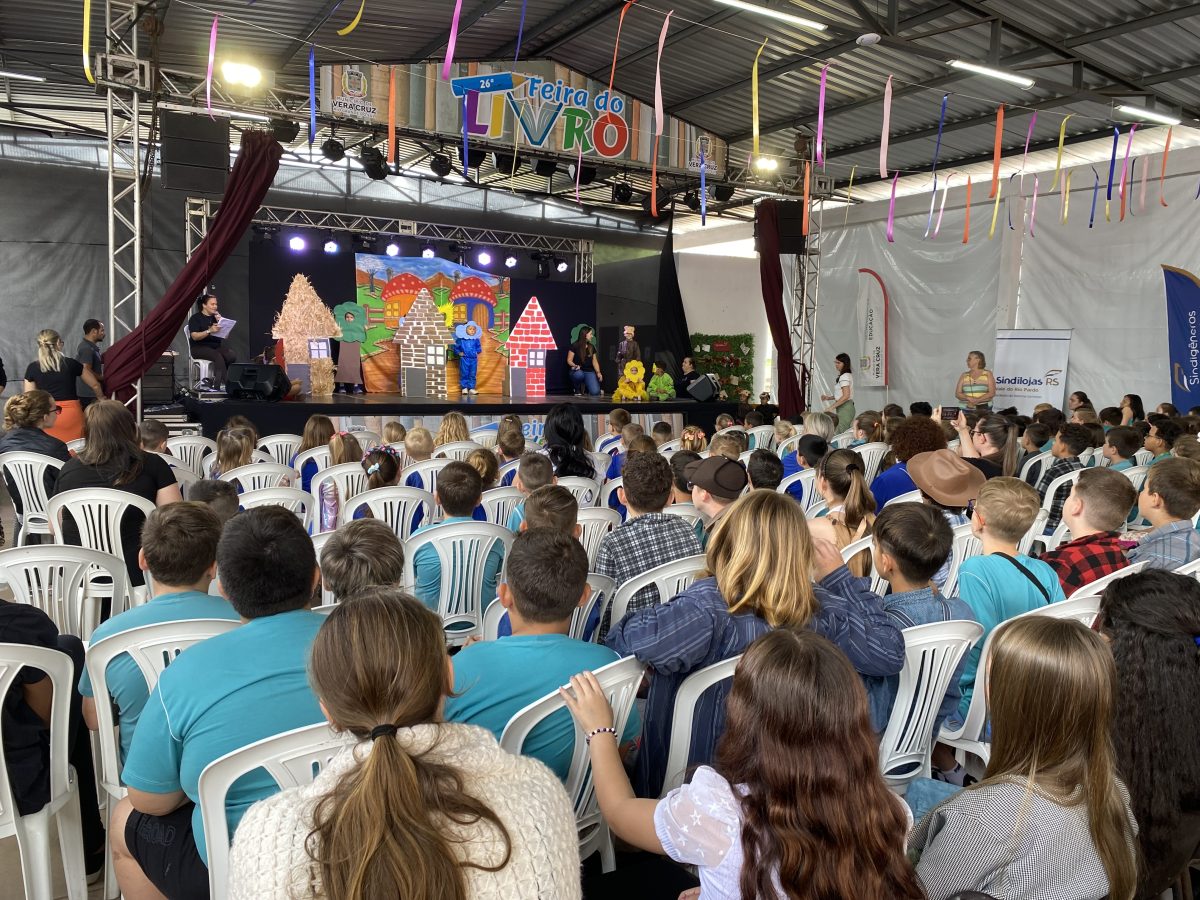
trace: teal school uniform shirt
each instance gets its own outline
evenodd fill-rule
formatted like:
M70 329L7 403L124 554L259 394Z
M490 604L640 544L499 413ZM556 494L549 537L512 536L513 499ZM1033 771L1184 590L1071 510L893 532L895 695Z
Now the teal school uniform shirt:
M453 657L456 696L447 698L445 708L446 721L477 725L491 731L499 739L510 719L524 707L569 683L571 677L584 671L594 671L621 658L605 646L580 641L561 634L546 635L516 635L470 645ZM539 759L551 768L561 780L567 776L574 745L574 726L568 710L556 711L530 733L522 749L522 754ZM635 740L641 731L640 721L635 707L621 741Z
M441 566L436 550L431 546L424 546L417 550L413 558L414 572L416 584L414 592L417 598L431 609L437 613L441 578ZM483 591L480 601L480 611L484 609L495 599L499 575L503 561L503 546L496 543L485 562ZM471 517L450 517L439 523L420 527L414 534L418 534L443 525L470 523L474 521Z
M194 591L155 596L148 602L111 618L95 629L90 641L93 645L100 640L140 627L168 622L202 619L225 619L237 621L239 616L225 598ZM119 711L120 754L122 760L127 758L138 721L150 693L140 669L128 654L121 654L110 662L106 670L107 688ZM81 695L91 698L94 694L89 675L85 668L78 685Z
M969 652L960 680L962 695L959 710L964 718L969 707L982 648L987 636L999 624L1015 616L1046 605L1046 596L1009 560L995 554L969 558L962 563L959 576L958 591L960 599L966 602L984 628L984 634ZM1051 603L1061 601L1065 596L1055 571L1046 563L1018 553L1014 558L1026 568L1045 589Z
M1131 468L1135 465L1135 461L1130 459L1126 459L1112 464L1108 467L1113 471L1122 471Z
M326 721L308 682L306 668L310 647L326 617L306 609L255 619L226 634L215 636L184 651L164 672L143 710L122 775L126 786L151 793L183 792L196 804L192 822L199 855L208 864L198 792L198 777L208 764L227 753L270 736ZM227 795L226 814L231 836L250 804L279 792L277 784L261 769L236 781Z
M525 502L521 501L511 512L506 524L506 527L515 534L519 534L521 530L521 526L525 520Z

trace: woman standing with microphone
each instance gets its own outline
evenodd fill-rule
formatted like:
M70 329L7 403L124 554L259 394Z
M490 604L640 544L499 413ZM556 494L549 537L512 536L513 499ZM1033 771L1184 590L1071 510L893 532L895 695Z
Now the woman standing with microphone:
M994 376L986 367L986 357L982 351L975 350L968 353L967 360L967 371L961 374L956 389L956 397L968 408L978 410L989 410L996 391Z

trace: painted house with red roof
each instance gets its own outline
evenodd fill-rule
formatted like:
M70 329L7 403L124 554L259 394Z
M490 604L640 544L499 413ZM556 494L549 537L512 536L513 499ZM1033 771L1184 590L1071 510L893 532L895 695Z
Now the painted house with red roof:
M510 396L517 397L544 397L546 393L546 360L548 351L558 348L537 297L532 297L520 316L508 339Z
M478 276L468 276L457 283L452 290L449 298L454 310L453 321L455 325L473 321L488 329L495 328L495 309L498 301L494 289Z
M383 323L390 328L396 328L400 319L406 315L419 293L428 288L424 281L410 272L404 272L388 280L381 293L381 299L383 303Z

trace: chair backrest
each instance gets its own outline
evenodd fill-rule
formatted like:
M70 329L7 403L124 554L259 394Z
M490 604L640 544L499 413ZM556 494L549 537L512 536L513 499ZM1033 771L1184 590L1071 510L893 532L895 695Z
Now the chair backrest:
M884 504L884 508L893 504L911 502L922 502L921 490L915 490L893 497Z
M631 599L642 588L652 585L657 589L660 603L664 603L688 587L694 581L697 574L705 568L706 557L701 554L679 559L656 567L623 583L617 590L612 599L610 620L614 625L624 617ZM600 617L603 622L603 609Z
M254 490L247 490L238 497L241 509L249 509L258 507L275 505L282 506L295 513L307 529L312 523L317 505L312 495L296 487L268 487Z
M360 462L349 462L324 469L318 472L311 481L311 492L317 503L321 501L321 486L326 483L332 483L337 489L340 508L345 508L352 499L366 490L367 475Z
M324 546L333 535L335 531L329 531L325 532L318 532L311 535L316 558L319 564ZM322 605L334 605L337 601L332 591L325 587L322 580L321 591Z
M579 509L577 520L581 528L580 540L588 556L589 568L595 565L600 546L605 536L620 526L622 522L619 511L606 507L588 507Z
M69 515L76 525L82 545L124 559L126 554L121 535L121 521L128 510L135 509L147 515L154 511L155 504L137 495L109 488L80 488L58 494L48 499L47 516L56 541L63 544L62 519L64 514Z
M434 457L443 457L450 460L465 461L468 456L476 450L485 448L474 441L462 441L448 443L434 448Z
M937 714L962 656L982 637L983 627L976 621L959 620L920 625L904 629L905 662L900 674L894 705L880 744L880 765L885 779L891 788L901 793L918 777L929 777L933 730Z
M621 438L620 434L610 434L600 437L595 444L596 452L601 453L607 456L617 451Z
M73 454L77 454L83 450L86 445L86 439L81 438L66 442L68 451Z
M821 517L822 513L826 512L828 505L827 500L823 497L815 496L811 504L805 511L805 515L807 519L813 519Z
M981 555L983 551L981 540L973 534L971 523L953 527L954 535L950 558L950 567L946 580L941 589L943 596L957 596L957 589L960 567L965 560L971 557Z
M870 534L846 544L840 551L844 563L848 564L855 556L864 551L870 551L873 547L873 538Z
M257 449L253 449L250 456L251 462L246 465L259 464L267 464L276 465L274 457L269 453ZM204 477L209 478L213 477L213 471L217 462L217 454L210 454L201 460L200 465Z
M748 463L754 451L752 450L748 450L739 454L738 461L745 467Z
M1043 508L1039 509L1034 521L1030 528L1018 544L1018 550L1020 554L1029 555L1034 542L1043 536L1049 516L1049 511Z
M690 525L694 525L703 519L702 515L698 509L691 503L673 503L663 508L663 514L677 516L684 519Z
M171 471L182 492L186 493L187 487L203 479L186 466L172 466Z
M579 837L581 861L609 842L608 828L600 812L594 788L589 754L583 734L574 723L575 744L564 784L573 806ZM636 698L637 691L646 667L634 657L627 657L595 670L594 674L607 697L613 712L613 725L618 735L623 734ZM546 718L564 708L565 704L558 692L554 691L516 713L507 724L501 736L500 745L509 752L519 755L529 734Z
M1083 470L1079 469L1067 473L1054 479L1048 486L1043 499L1042 504L1043 509L1050 510L1059 489L1067 485L1073 484L1077 481Z
M663 454L669 454L670 452L677 451L681 448L681 439L673 439L658 446L658 451Z
M791 452L795 452L799 441L803 434L798 433L776 444L775 451L781 459Z
M602 484L606 479L608 470L613 458L608 453L598 452L590 452L589 455L593 462L594 474L594 480Z
M601 489L599 481L579 476L566 476L558 478L557 484L569 490L576 499L580 508L600 505Z
M495 546L500 545L506 558L515 536L505 527L483 522L470 522L444 525L412 535L405 543L405 584L411 586L416 584L414 564L418 551L428 546L437 554L440 565L438 608L448 639L459 643L480 632L481 604L493 598L482 598L487 558Z
M888 444L881 442L873 442L850 448L862 458L865 471L864 476L868 486L872 483L877 474L881 461L891 448Z
M569 634L573 639L584 640L587 636L594 642L599 642L599 620L590 637L587 633L587 626L593 611L597 606L604 607L616 591L616 583L614 578L589 571L587 578L591 593L587 602L573 612Z
M295 459L294 467L296 471L302 473L304 466L307 462L312 461L316 464L318 472L330 466L330 451L328 445L320 445L297 455Z
M853 429L850 429L836 434L829 440L829 444L832 448L839 449L848 448L850 443L854 441L854 434Z
M60 470L63 464L59 459L33 452L11 451L0 454L0 471L10 479L18 492L22 510L22 521L25 528L34 525L40 526L36 530L41 533L49 533L46 517L46 507L48 499L45 475L48 470Z
M776 438L774 426L771 425L754 426L746 431L748 441L749 449L760 449L773 450L775 445Z
M819 495L815 488L815 477L817 473L817 469L809 468L785 477L776 490L781 493L789 493L789 488L795 484L801 484L799 499L802 508L806 511L819 499Z
M497 487L483 492L481 502L484 509L487 521L498 525L505 526L511 513L525 498L525 494L513 487Z
M193 619L165 622L134 628L101 640L88 647L85 662L93 690L101 755L101 778L105 788L114 793L120 786L120 761L115 729L118 725L110 699L106 676L109 663L121 654L128 654L144 678L148 691L152 691L161 673L183 650L209 637L229 631L239 626L240 622L230 619Z
M690 673L681 683L675 696L670 735L670 745L660 797L664 797L683 783L687 773L687 765L691 750L691 739L696 706L703 694L717 683L733 677L742 653Z
M495 447L498 439L498 429L495 424L475 427L469 431L469 439L475 442L481 446L489 449Z
M86 589L89 579L103 574L112 580L113 614L121 612L127 592L127 571L124 561L114 555L88 548L69 545L41 544L0 551L0 576L7 582L15 602L33 605L48 615L61 633L75 635L86 641L99 623L101 596L88 596Z
M1154 456L1152 452L1143 448L1136 451L1134 455L1134 458L1138 466L1144 466L1148 467L1152 463ZM1128 470L1122 470L1127 472Z
M1187 576L1200 580L1200 558L1181 566L1173 571L1177 574Z
M259 450L269 453L276 462L286 465L290 465L291 460L297 453L298 449L302 442L302 436L293 434L279 433L261 438L256 445Z
M399 480L399 484L406 484L409 477L415 475L420 480L422 489L431 495L435 493L437 479L441 469L454 460L446 459L430 459L413 463L403 469ZM439 521L442 517L442 511L439 503L433 511L433 519Z
M335 756L356 741L349 732L337 733L326 723L297 729L259 741L231 752L212 762L201 772L198 783L198 793L208 857L211 900L224 900L228 895L228 878L230 837L226 816L226 797L233 784L241 777L259 768L264 769L282 789L310 784Z
M286 487L297 481L296 471L286 464L261 462L255 462L220 474L220 480L241 484L244 491L255 491L266 488Z
M1066 603L1088 597L1100 597L1109 584L1122 578L1139 573L1148 566L1150 560L1145 560L1131 564L1079 588L1068 597Z
M355 429L348 432L359 443L364 455L371 450L379 446L383 443L381 434L368 429Z
M1027 459L1022 466L1019 475L1020 479L1028 481L1031 474L1036 470L1038 475L1033 482L1035 486L1040 477L1042 471L1044 466L1053 457L1049 450L1035 454Z
M520 464L520 459L516 459L503 464L499 468L499 473L498 484L501 486L511 486Z
M1067 522L1065 520L1060 522L1050 535L1043 535L1041 539L1044 545L1044 552L1056 550L1063 543L1070 540L1070 530Z
M1150 464L1133 466L1120 472L1128 478L1139 493L1142 489L1150 469Z
M414 522L418 510L422 513L421 524L431 523L434 507L434 499L431 493L419 489L399 486L389 486L365 491L355 496L352 502L343 504L340 513L340 525L351 521L358 510L365 506L373 517L386 523L401 540L407 540L414 528Z
M171 454L181 460L198 475L205 475L201 463L203 458L216 452L217 446L215 441L198 435L187 435L168 438L166 442L166 447Z
M500 602L498 598L494 598L484 609L481 619L481 638L484 642L498 639L498 631L500 623L506 611Z
M623 476L619 476L606 481L600 491L599 497L596 505L610 508L610 500L617 490L623 486ZM622 515L623 520L626 516Z

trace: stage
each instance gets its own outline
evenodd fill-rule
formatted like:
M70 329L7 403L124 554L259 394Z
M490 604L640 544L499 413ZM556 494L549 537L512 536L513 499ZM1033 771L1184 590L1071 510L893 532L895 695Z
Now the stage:
M243 415L253 421L261 436L278 433L301 434L309 416L319 413L343 421L342 426L358 425L380 431L384 422L397 418L407 427L417 423L435 427L443 413L452 410L462 411L473 427L489 423L505 413L515 413L527 421L541 420L553 405L565 402L576 403L593 435L600 429L595 419L618 407L626 409L648 431L655 420L662 419L672 422L677 433L682 424L696 424L712 435L716 417L722 413L736 414L738 404L733 402L700 403L692 399L638 402L613 402L610 397L548 396L541 398L513 398L494 395L479 395L449 399L425 398L407 398L397 393L369 393L277 402L187 399L183 401L189 420L200 423L204 435L212 439L232 415Z

